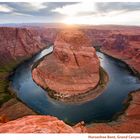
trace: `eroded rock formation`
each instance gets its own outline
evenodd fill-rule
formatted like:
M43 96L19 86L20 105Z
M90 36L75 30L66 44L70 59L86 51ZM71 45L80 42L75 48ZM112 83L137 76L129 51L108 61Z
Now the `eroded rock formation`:
M82 122L78 124L73 127L70 126L66 124L62 121L58 119L55 117L50 116L32 115L33 116L29 116L21 118L16 120L1 124L0 127L0 133L82 133L86 132L86 129L83 123Z
M44 58L44 60L33 70L32 74L33 78L36 82L38 84L44 88L48 88L58 93L56 96L66 97L73 96L79 94L84 93L96 87L99 81L99 68L100 64L94 48L93 48L91 43L87 36L83 33L81 31L75 30L64 30L59 33L54 43L54 50L52 54Z
M47 46L47 45L43 43L42 39L40 38L39 34L36 30L24 28L16 28L4 27L0 27L0 60L1 60L0 64L1 66L6 64L10 62L12 61L10 60L15 60L24 59L31 56L32 55L36 53L42 49Z
M94 46L100 46L102 51L107 54L122 60L128 64L130 66L139 72L140 72L140 27L134 27L130 26L126 27L122 26L97 26L86 29L82 29L89 37L92 41Z

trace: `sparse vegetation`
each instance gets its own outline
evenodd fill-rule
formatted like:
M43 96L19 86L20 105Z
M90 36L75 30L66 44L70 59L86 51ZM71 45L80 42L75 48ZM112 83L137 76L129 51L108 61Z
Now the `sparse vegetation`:
M9 80L8 77L15 67L17 66L18 62L16 61L11 61L11 62L0 67L0 106L5 102L12 98L13 97L11 93L9 92L8 88L9 84Z

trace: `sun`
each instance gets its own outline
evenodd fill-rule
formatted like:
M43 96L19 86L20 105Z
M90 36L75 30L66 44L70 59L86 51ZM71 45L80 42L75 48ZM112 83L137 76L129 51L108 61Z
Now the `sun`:
M67 18L62 21L64 24L71 25L75 24L74 20L72 19L74 18L69 18L71 17Z
M76 17L67 17L67 18L63 20L63 24L64 23L68 25L82 24L88 24L85 22L84 21L82 18Z

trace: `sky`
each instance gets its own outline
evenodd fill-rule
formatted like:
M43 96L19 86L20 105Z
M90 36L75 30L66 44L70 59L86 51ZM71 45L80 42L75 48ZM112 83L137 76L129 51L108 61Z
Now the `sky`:
M108 2L104 3L104 2L96 3L92 1L86 1L82 2L37 2L39 3L34 2L30 3L24 2L11 2L3 3L5 2L0 2L0 24L9 23L56 23L75 24L79 24L100 25L110 24L125 25L136 25L140 26L140 2Z

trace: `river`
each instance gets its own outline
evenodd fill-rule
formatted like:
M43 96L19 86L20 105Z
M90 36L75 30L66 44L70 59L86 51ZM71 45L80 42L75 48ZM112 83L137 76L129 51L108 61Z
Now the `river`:
M30 60L26 61L16 69L12 77L11 76L12 84L12 88L16 91L17 97L23 101L28 106L40 114L49 115L55 116L71 124L73 124L77 123L81 121L85 121L85 123L90 123L96 121L106 121L112 119L112 118L116 113L121 111L123 109L124 105L124 101L127 97L130 92L139 88L140 88L140 80L129 71L126 64L102 53L98 52L97 53L100 59L101 65L109 75L109 82L106 88L102 94L96 98L92 100L85 103L77 104L69 104L57 101L52 99L48 96L46 91L45 91L34 82L32 78L31 71L33 64L39 60L44 56L52 52L53 51L53 47L52 46L49 48L47 48L31 58Z

